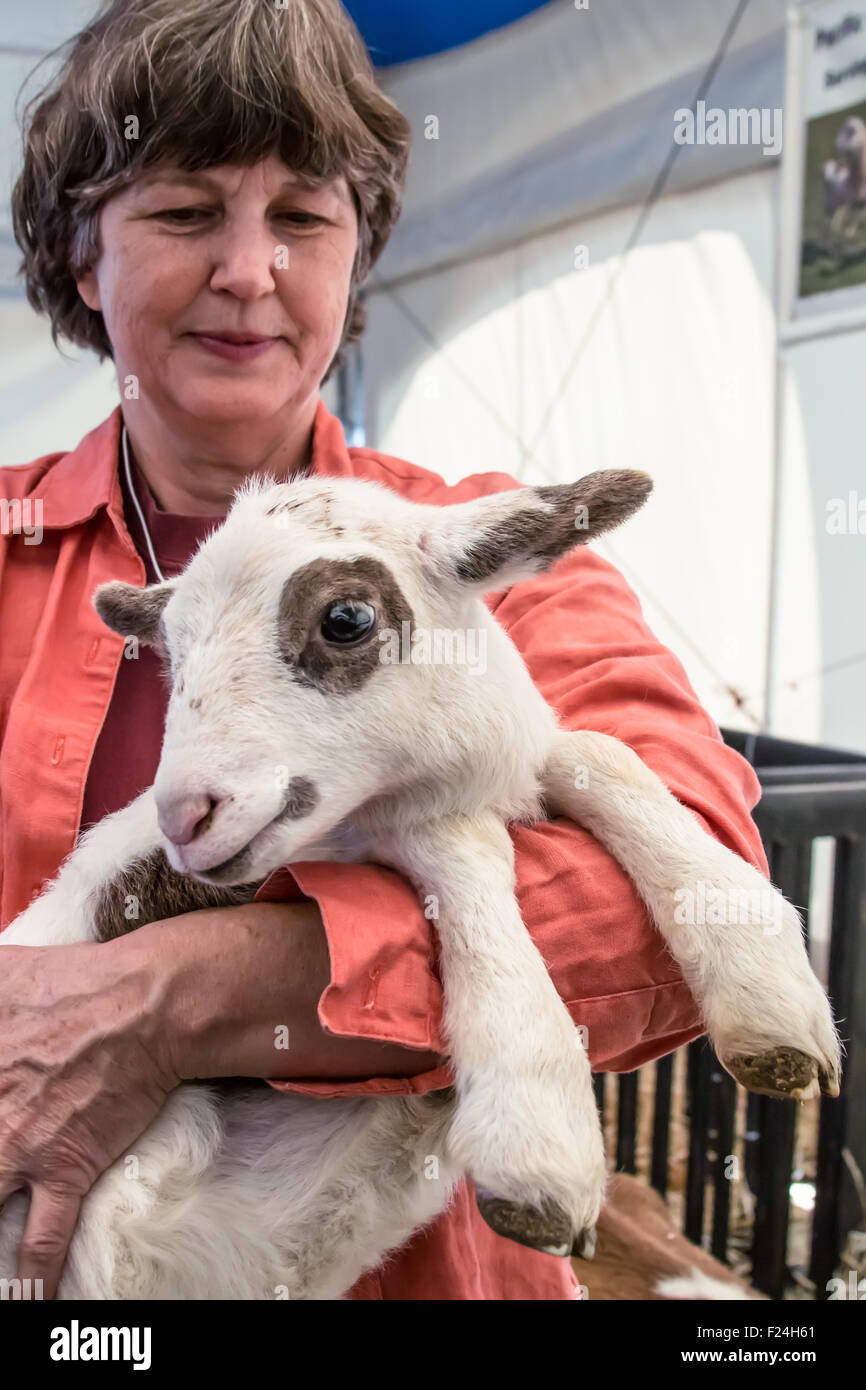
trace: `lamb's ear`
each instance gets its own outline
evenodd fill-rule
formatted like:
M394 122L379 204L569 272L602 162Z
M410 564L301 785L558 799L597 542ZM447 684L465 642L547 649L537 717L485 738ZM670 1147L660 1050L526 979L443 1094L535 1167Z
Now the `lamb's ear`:
M112 581L99 586L93 595L93 604L102 621L112 630L125 637L133 636L146 645L153 644L157 639L161 614L176 586L174 579L142 588L120 581Z
M523 488L443 509L442 519L452 572L459 580L490 590L504 587L551 567L566 552L619 525L642 506L653 487L648 474L630 470L606 470L591 473L573 483Z

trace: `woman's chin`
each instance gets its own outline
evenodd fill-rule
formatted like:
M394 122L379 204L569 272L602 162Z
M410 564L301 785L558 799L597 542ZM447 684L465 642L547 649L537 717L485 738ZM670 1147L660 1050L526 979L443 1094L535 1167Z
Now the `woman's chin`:
M231 382L208 379L186 383L172 382L171 394L177 405L188 415L204 422L227 424L268 419L281 410L290 406L296 395L299 383L295 380Z

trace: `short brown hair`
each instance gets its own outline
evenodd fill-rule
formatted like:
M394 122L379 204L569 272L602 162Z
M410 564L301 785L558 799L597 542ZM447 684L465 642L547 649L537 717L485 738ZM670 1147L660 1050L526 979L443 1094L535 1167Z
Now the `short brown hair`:
M60 335L105 357L113 356L102 314L88 308L78 294L75 277L93 266L99 254L99 214L104 203L144 169L170 161L190 171L225 163L250 164L276 152L291 169L315 182L344 176L353 194L359 219L359 238L341 347L361 337L365 311L357 293L384 247L400 212L411 134L407 120L379 89L363 42L339 0L108 0L92 21L64 46L68 51L56 75L24 108L24 163L13 192L12 215L30 304L50 317L54 342Z

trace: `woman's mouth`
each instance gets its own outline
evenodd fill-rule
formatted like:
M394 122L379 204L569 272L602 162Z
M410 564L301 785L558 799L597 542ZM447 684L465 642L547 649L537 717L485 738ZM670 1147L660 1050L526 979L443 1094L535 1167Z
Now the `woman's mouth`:
M241 362L251 361L263 355L282 339L278 338L253 334L234 333L216 334L195 332L189 335L205 350L226 360Z

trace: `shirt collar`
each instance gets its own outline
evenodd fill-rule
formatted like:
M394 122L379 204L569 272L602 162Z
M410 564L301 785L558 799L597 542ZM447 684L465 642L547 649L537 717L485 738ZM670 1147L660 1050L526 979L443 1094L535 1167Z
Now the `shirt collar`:
M120 405L102 423L84 437L75 449L59 458L31 490L29 497L42 502L41 526L45 529L63 529L82 524L94 516L101 507L106 507L113 522L122 535L126 535L118 464L120 432L122 417ZM353 469L340 420L329 412L323 401L319 398L313 425L312 457L309 475L332 476L352 476Z

